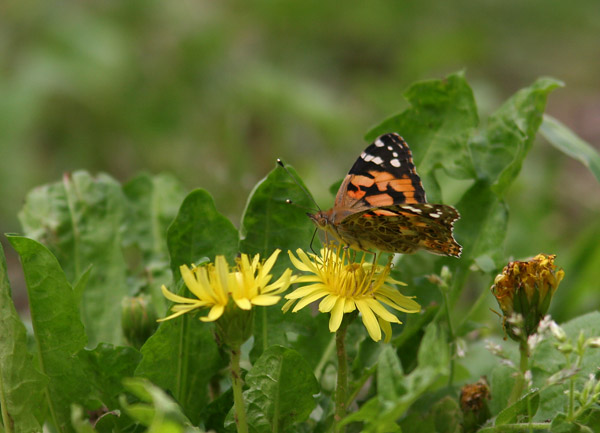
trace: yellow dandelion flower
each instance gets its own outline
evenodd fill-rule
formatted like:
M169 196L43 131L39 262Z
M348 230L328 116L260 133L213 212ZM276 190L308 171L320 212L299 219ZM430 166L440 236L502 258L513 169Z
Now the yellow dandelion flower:
M309 273L295 279L294 283L308 283L284 297L289 300L283 307L285 312L298 300L292 311L296 312L307 305L322 298L319 304L319 312L330 313L329 330L334 333L340 326L344 314L357 310L361 313L362 321L370 336L375 341L380 341L382 328L386 336L385 341L389 341L391 337L391 323L401 323L399 319L384 306L408 313L420 312L420 305L411 298L403 295L389 284L404 284L390 277L391 263L383 266L366 263L364 255L360 262L352 262L348 256L348 250L342 247L331 246L321 250L319 257L313 254L308 255L300 249L296 250L297 257L289 252L292 263L298 270Z
M280 252L278 249L262 264L258 254L251 259L247 254L243 254L237 259L235 267L231 271L224 256L217 256L214 263L205 266L191 267L184 265L180 267L182 278L187 287L196 298L188 298L172 293L163 285L161 289L164 296L175 304L172 308L173 314L159 321L169 320L194 310L202 308L210 309L208 315L200 318L203 322L215 321L222 316L231 298L240 310L250 310L253 305L267 306L276 304L280 299L278 295L287 289L292 280L292 270L287 268L277 281L269 284L272 277L270 273Z

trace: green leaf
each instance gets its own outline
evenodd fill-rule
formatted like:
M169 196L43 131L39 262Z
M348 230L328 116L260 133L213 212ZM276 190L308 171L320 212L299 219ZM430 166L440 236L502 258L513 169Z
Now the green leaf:
M125 246L136 244L139 247L145 260L167 259L168 254L166 236L168 227L176 216L180 205L185 196L181 183L171 175L163 174L152 176L143 172L123 185L123 191L129 204L129 210L123 232L123 242Z
M260 254L262 258L268 258L276 248L282 250L272 272L275 279L286 269L291 266L287 250L294 251L298 248L308 249L315 227L302 209L285 201L289 200L302 207L309 208L314 206L306 191L299 187L289 173L291 173L299 183L301 181L291 166L286 166L289 172L278 165L268 176L259 182L251 193L243 215L241 232L240 251L251 255ZM280 325L286 320L282 312L273 308L261 308L256 311L255 328L255 344L252 351L252 359L257 359L268 346L275 344L287 344L286 329Z
M394 402L402 395L407 392L404 382L404 375L400 361L395 351L391 346L385 345L380 354L377 375L377 385L378 395L381 400Z
M366 136L367 141L372 141L382 133L397 132L406 139L413 153L413 159L421 176L426 177L436 168L442 167L453 177L463 179L475 177L467 145L469 138L478 124L477 110L472 91L465 79L463 71L449 75L444 80L432 80L414 83L403 95L412 106L403 112L386 120L369 131Z
M526 394L513 404L501 411L495 419L495 426L503 425L520 421L520 418L526 418L529 416L533 417L536 413L540 402L539 390L532 390Z
M532 146L537 131L542 121L542 117L546 104L548 94L553 90L563 85L560 81L550 78L540 78L530 86L520 90L503 104L488 120L485 138L471 141L470 147L474 165L480 178L486 179L493 184L493 190L501 198L520 171L524 159Z
M540 127L540 132L549 143L567 155L579 161L590 170L600 183L600 155L596 149L576 135L575 133L559 121L548 114L544 114L542 123Z
M280 346L272 346L261 355L247 375L245 379L249 390L244 391L244 398L247 409L247 418L250 431L257 432L285 431L295 424L306 420L317 403L313 396L319 392L319 386L308 363L296 351ZM226 426L233 425L233 416L228 416Z
M126 390L137 397L141 402L129 404L123 396L120 400L122 405L127 414L144 425L148 427L148 431L159 433L200 433L202 430L194 426L182 411L180 406L169 396L162 390L148 381L140 378L128 378L123 381Z
M154 383L164 389L170 391L182 407L184 411L194 424L199 423L199 415L201 411L208 402L208 385L213 376L226 365L221 356L213 335L213 325L201 322L189 314L161 323L158 329L146 342L141 349L143 358L135 371L135 375L147 378Z
M213 261L216 255L224 255L231 265L237 253L238 239L238 231L228 219L217 211L212 196L204 190L198 189L190 193L184 200L175 219L169 228L167 234L167 240L171 261L171 268L176 282L179 278L179 267L184 264L198 263L200 259L206 257Z
M83 404L88 397L89 391L89 384L80 363L74 356L86 345L86 338L74 292L57 260L47 248L34 240L19 236L8 236L9 241L20 256L27 286L31 316L38 353L40 369L49 379L46 396L56 429L60 432L71 432L70 407L72 403Z
M492 368L490 376L490 387L492 398L489 405L492 415L495 415L505 409L516 379L513 377L514 369L504 365L498 365Z
M270 172L268 176L257 184L250 195L242 220L240 251L249 254L259 254L263 257L268 257L277 247L283 251L278 260L273 270L273 275L277 277L284 269L290 267L290 262L287 254L288 250L294 251L298 248L308 249L312 235L314 231L314 226L303 210L285 201L290 200L303 208L312 208L314 205L307 193L297 185L286 170L277 165L275 169ZM301 182L292 167L286 166L299 183Z
M498 269L504 262L504 243L508 222L508 210L504 202L500 200L492 190L489 184L483 181L477 181L464 195L456 206L461 214L461 219L455 223L455 232L456 238L463 247L463 254L461 258L462 266L467 266L473 261L479 262L483 260L485 264L490 258Z
M434 404L431 415L433 417L436 431L440 432L455 433L463 433L463 415L457 401L453 398L447 396Z
M136 368L141 359L141 354L136 350L130 347L116 347L106 344L100 344L95 349L91 350L84 349L77 354L78 359L80 360L85 369L86 379L93 387L100 401L110 410L119 408L118 401L118 396L122 391L121 383L124 378L133 376Z
M0 404L4 423L11 423L12 427L4 426L4 431L17 433L26 432L41 432L42 428L38 419L41 419L40 409L44 398L44 390L49 380L36 369L32 355L27 350L27 338L25 326L20 320L12 300L10 283L8 279L6 261L3 248L0 243L0 333L1 337L0 342Z
M126 267L121 248L121 227L125 211L125 200L119 183L107 175L101 174L94 178L87 172L79 171L64 177L62 182L47 185L35 189L29 193L19 217L24 230L27 235L47 245L61 264L69 281L79 280L91 264L92 267L83 296L82 312L90 347L95 346L99 342L118 344L122 339L120 324L120 303L122 298L128 294L128 286L126 280Z
M427 328L419 349L418 357L419 361L418 367L409 374L404 376L401 385L395 377L393 389L387 384L382 384L381 380L388 381L400 372L397 362L392 361L391 354L387 351L382 351L383 360L378 367L378 395L372 398L356 412L348 416L341 421L340 425L345 425L351 422L360 421L366 422L362 431L397 431L396 420L403 416L413 403L429 390L444 376L448 374L449 366L449 350L445 335L435 324L429 324ZM386 399L393 396L393 400Z

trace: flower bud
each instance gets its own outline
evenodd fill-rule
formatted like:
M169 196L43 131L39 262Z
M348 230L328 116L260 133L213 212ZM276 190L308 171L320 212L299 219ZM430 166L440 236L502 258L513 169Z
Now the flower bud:
M154 332L158 326L157 319L157 314L153 305L148 297L141 295L142 296L124 298L121 303L121 323L123 334L128 343L138 350Z
M553 295L564 276L563 269L556 270L554 263L555 255L539 254L532 259L526 262L517 261L511 262L504 268L502 274L497 276L491 289L504 315L503 326L506 334L515 340L520 341L535 333L539 323L543 318L548 310ZM518 325L521 332L515 332L514 326L507 324L507 318L515 314L523 316L523 323Z

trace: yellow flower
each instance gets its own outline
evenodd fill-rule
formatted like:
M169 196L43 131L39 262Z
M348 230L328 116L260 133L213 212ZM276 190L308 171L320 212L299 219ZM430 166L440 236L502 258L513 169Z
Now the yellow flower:
M231 298L240 310L250 310L253 305L267 306L276 304L280 298L279 294L287 289L292 279L292 269L287 269L275 283L268 284L273 277L270 273L280 252L276 250L264 263L260 263L260 255L255 255L251 261L247 254L242 254L236 261L236 265L231 271L224 256L217 256L214 264L189 268L186 264L181 266L180 270L184 283L196 298L188 298L177 295L171 292L163 285L161 289L164 296L177 304L172 307L173 314L160 320L165 321L200 308L210 308L208 315L199 319L206 322L217 320L222 316Z
M337 331L345 314L358 310L361 314L363 323L372 339L379 342L382 328L386 336L385 342L391 339L391 323L401 323L399 319L384 307L385 305L399 311L414 313L420 311L420 305L411 298L403 295L389 284L404 284L390 277L391 265L390 261L386 266L373 265L364 261L365 257L359 262L349 261L348 250L342 247L331 246L321 250L320 257L313 254L308 255L300 249L296 250L297 258L289 251L291 261L297 269L309 273L295 279L295 283L308 283L284 297L289 300L282 309L286 311L299 299L292 311L296 312L307 305L322 298L318 308L320 312L331 313L329 328L331 332Z

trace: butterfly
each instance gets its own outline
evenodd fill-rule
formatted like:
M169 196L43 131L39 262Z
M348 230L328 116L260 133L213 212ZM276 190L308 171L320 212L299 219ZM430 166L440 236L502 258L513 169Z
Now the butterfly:
M456 209L448 205L427 203L423 186L414 166L410 149L402 137L395 133L389 133L381 136L362 152L343 181L337 193L333 208L308 215L317 226L351 248L364 251L378 250L384 252L410 254L422 249L434 254L460 257L462 248L453 237L453 224L460 216Z

